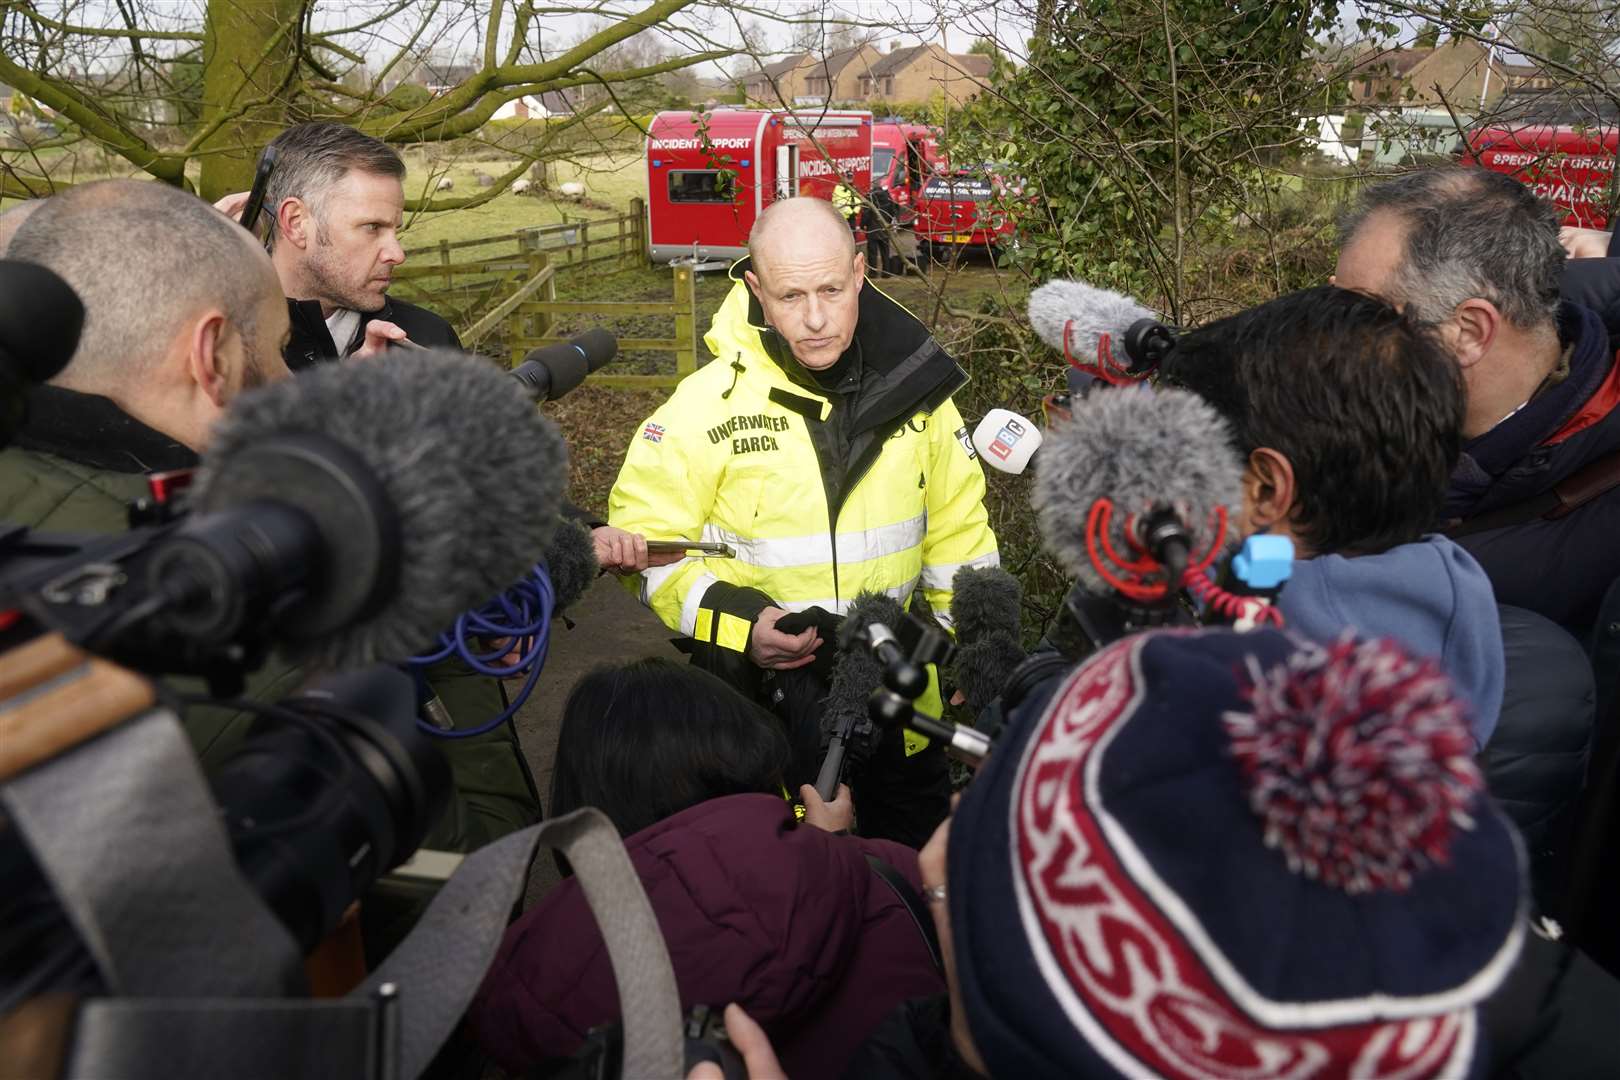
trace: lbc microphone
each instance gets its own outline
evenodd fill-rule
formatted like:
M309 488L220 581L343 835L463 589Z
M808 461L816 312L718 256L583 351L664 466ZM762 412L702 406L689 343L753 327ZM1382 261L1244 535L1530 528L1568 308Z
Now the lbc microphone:
M974 448L985 463L998 471L1021 476L1044 439L1039 426L1021 415L1003 408L996 408L987 413L975 429L972 438Z
M257 621L270 625L273 639L291 659L336 668L406 660L465 610L484 602L527 573L552 538L567 472L566 449L554 426L537 414L523 389L488 362L444 349L395 355L384 365L326 365L245 394L219 422L203 460L186 519L154 550L149 573L154 590L177 601L164 615L170 627L198 639L224 641Z
M1224 546L1228 527L1242 512L1242 464L1225 421L1202 399L1186 391L1140 387L1089 396L1076 402L1071 421L1049 430L1038 465L1032 500L1044 546L1068 572L1097 594L1117 593L1141 603L1157 600L1181 585L1184 573L1207 568Z
M1041 285L1030 294L1028 316L1033 329L1047 345L1062 351L1069 364L1080 372L1116 386L1139 382L1151 375L1175 345L1175 331L1138 302L1119 293L1075 281L1058 280Z
M528 353L521 364L510 372L511 378L521 384L535 403L555 400L577 387L589 375L613 359L617 350L617 340L610 332L594 329L568 341L541 347Z

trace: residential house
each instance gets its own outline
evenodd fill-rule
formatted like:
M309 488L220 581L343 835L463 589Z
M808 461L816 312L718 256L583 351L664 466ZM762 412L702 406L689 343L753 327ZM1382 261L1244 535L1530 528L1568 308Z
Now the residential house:
M741 82L748 104L769 107L778 107L784 102L791 106L809 106L855 102L864 98L859 89L861 79L869 76L873 67L884 59L884 54L873 44L866 42L820 56L810 52L796 53L745 77Z
M923 103L941 96L953 102L965 102L977 96L988 84L992 66L990 57L976 54L951 54L936 43L905 47L891 46L890 51L865 74L859 78L858 97L867 101Z
M1474 38L1454 38L1431 48L1368 49L1356 58L1348 74L1352 107L1418 109L1466 108L1477 111L1496 103L1504 94L1542 75L1538 69L1527 65L1507 63Z
M569 116L575 112L575 104L566 91L548 91L538 95L524 95L501 104L492 115L494 120L513 119L546 119L559 116Z
M481 69L480 64L466 64L428 59L419 64L411 79L435 95L446 93L478 73Z

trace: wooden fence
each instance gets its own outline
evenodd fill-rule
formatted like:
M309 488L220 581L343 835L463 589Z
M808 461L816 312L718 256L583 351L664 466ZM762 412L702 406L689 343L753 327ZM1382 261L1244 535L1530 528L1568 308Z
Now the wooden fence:
M645 316L663 316L673 319L674 331L670 338L619 337L619 351L674 352L676 372L672 375L614 374L611 368L590 376L590 384L613 388L670 388L696 369L696 302L695 273L689 266L672 267L672 298L668 301L615 302L603 301L557 301L556 296L556 265L547 265L469 330L481 336L503 321L511 365L516 366L530 349L569 340L553 333L559 315L589 315L608 319Z
M642 265L646 255L645 202L635 198L628 213L612 217L585 219L523 229L510 233L459 241L442 241L437 245L406 250L406 262L393 271L395 295L430 307L459 328L477 325L478 316L507 299L548 264L556 272L611 262L621 269Z

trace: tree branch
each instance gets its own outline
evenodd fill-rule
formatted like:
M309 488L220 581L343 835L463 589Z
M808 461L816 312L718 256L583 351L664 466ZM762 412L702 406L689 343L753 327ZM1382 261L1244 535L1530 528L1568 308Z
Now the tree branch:
M196 31L160 31L131 27L126 29L89 27L72 25L52 19L38 12L32 5L24 0L5 0L0 6L0 11L10 8L37 25L60 33L77 36L151 40L177 40L202 42L204 33Z
M138 167L171 184L183 183L184 157L161 153L139 136L105 115L68 83L46 78L19 66L0 53L0 79L61 114L95 140Z

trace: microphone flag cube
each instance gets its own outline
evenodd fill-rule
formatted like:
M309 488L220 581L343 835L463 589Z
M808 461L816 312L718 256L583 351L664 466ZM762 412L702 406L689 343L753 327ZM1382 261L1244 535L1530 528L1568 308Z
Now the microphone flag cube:
M1004 408L997 408L990 411L979 424L973 434L973 445L983 460L996 470L1016 475L1022 474L1042 442L1042 433L1037 425L1020 415Z

